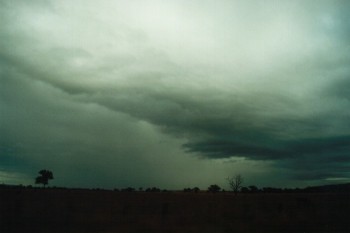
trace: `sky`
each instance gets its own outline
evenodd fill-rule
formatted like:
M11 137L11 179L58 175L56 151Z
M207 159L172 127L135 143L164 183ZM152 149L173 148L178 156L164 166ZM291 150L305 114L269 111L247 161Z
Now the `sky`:
M55 179L49 183L54 186L115 188L132 187L156 187L174 189L197 186L204 190L213 183L228 189L226 177L241 174L245 185L288 187L299 187L350 181L350 1L277 0L245 1L221 0L215 1L203 0L140 1L47 0L0 1L0 183L32 185L40 169L52 170Z

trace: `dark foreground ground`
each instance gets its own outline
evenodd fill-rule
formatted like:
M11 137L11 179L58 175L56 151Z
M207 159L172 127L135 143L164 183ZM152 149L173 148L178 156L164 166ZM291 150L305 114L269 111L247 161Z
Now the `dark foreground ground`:
M345 193L281 194L240 194L236 195L229 193L187 193L175 192L157 193L135 192L130 193L107 191L70 190L48 189L1 189L0 194L0 232L52 232L63 233L67 232L80 233L145 232L197 232L201 233L246 232L291 232L295 233L310 232L315 232L343 233L350 232L350 195Z

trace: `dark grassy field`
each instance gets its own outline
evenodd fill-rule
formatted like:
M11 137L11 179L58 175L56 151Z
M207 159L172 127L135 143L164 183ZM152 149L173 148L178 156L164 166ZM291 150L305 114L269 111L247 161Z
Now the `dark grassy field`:
M196 193L166 192L162 193L97 191L87 190L33 189L5 189L0 189L0 232L63 232L81 233L86 232L96 233L125 232L201 232L205 233L238 232L318 232L342 233L350 232L350 195L345 193L281 194L241 194L235 195L231 193Z

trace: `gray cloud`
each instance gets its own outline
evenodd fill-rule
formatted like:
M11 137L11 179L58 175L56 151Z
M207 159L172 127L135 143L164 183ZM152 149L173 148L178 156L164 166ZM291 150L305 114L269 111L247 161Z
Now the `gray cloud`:
M2 171L28 174L48 164L62 173L66 184L70 176L81 177L71 181L71 185L81 184L88 185L89 176L96 184L111 186L116 176L121 185L172 182L179 185L186 180L185 175L192 176L193 168L198 166L204 169L192 179L194 183L215 177L213 173L227 177L229 165L214 165L218 160L244 158L247 177L256 173L249 168L258 162L266 177L271 177L276 170L266 165L268 161L286 174L284 179L324 181L329 178L348 177L350 127L348 123L350 115L349 88L349 4L345 1L320 1L317 5L311 1L276 2L272 1L262 5L258 2L224 1L218 4L197 2L186 3L182 1L167 3L156 1L147 4L137 1L123 2L95 1L74 2L34 1L35 5L19 1L15 3L1 3L0 18L5 26L0 30L1 105L2 111L0 128L3 133L0 139ZM182 177L175 178L178 174L175 169L185 170ZM137 174L130 175L129 170L137 170ZM232 165L235 170L241 167Z

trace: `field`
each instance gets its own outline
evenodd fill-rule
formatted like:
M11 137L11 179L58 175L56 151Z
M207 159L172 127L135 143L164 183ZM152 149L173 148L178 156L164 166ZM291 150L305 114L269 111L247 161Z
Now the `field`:
M57 189L0 189L0 232L41 232L102 233L165 232L174 233L199 232L203 233L246 232L299 232L319 232L341 233L350 232L350 195L345 193L332 193L256 194L208 193L159 192L155 193L139 192L127 192Z

